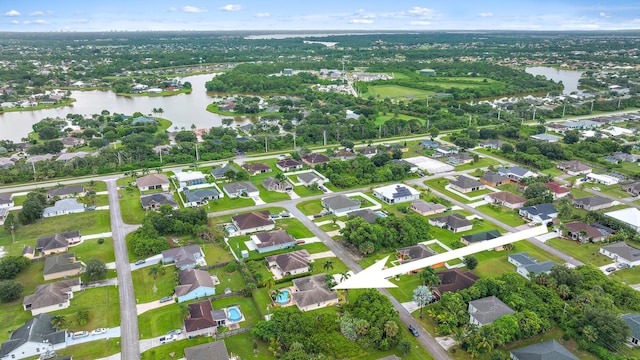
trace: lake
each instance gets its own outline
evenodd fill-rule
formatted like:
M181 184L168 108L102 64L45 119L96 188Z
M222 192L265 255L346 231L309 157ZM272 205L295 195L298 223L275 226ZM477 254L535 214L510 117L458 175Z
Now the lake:
M539 67L529 67L525 69L526 72L535 76L540 75L544 76L548 79L557 82L563 81L562 82L564 86L563 94L569 95L573 92L582 93L582 91L578 89L579 81L584 71L570 70L563 70L550 67L545 67L541 66Z
M0 114L0 139L8 139L17 142L32 131L32 125L47 117L54 118L58 117L64 118L70 113L86 115L99 114L104 110L130 115L137 111L147 115L158 116L172 121L171 131L175 126L189 129L193 123L198 128L208 128L221 125L221 119L231 117L206 112L206 108L217 95L206 92L205 82L210 80L216 74L204 74L184 77L180 80L191 82L193 90L191 94L179 94L171 96L158 96L154 97L140 96L117 96L113 91L72 91L71 97L77 100L72 105L60 108L32 111L10 112ZM249 122L249 117L234 117L239 125ZM153 108L162 108L164 112L156 115L152 114Z

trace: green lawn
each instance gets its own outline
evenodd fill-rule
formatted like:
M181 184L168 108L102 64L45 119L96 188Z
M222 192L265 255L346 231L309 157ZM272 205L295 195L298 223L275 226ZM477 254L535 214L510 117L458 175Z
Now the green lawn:
M283 249L269 252L265 254L261 254L254 250L249 251L249 260L261 259L265 257L292 251L306 249L310 254L317 253L327 251L329 250L327 246L320 242L316 242L308 244L296 245L290 249ZM245 243L250 240L250 235L245 236L241 236L233 237L229 239L229 244L230 250L234 251L239 258L242 250L249 250Z
M11 303L2 303L2 311L0 311L0 342L7 340L10 335L10 330L14 330L32 318L31 311L24 311L22 304L23 297L20 297ZM32 263L16 277L16 281L22 284L24 288L22 295L26 295L33 294L37 285L45 283L42 276L44 265L44 261Z
M627 284L631 284L632 285L636 284L640 284L640 267L633 267L628 269L617 270L609 275L611 278L615 278Z
M232 198L225 196L224 198L218 199L213 200L208 202L204 207L207 212L213 212L250 207L256 204L252 199L246 198Z
M105 242L101 245L98 244L98 239L86 240L82 244L69 248L69 251L75 253L78 260L85 261L92 258L97 258L107 263L114 262L115 260L113 244L113 239L109 237L107 238L103 238Z
M320 226L320 229L326 232L329 232L338 230L341 228L336 224L335 226L333 223L329 223Z
M314 236L312 232L301 222L295 218L288 218L282 219L276 219L276 229L286 230L290 235L297 239L309 238Z
M387 98L387 97L392 99L406 97L424 98L433 96L436 92L395 85L369 85L367 93L362 96L372 96L382 98Z
M235 260L234 258L228 250L226 250L216 243L210 243L202 245L203 250L205 254L205 259L208 265L213 265L219 263L223 263Z
M312 215L320 213L323 209L324 209L320 200L308 200L310 201L306 201L298 203L297 207L303 214L308 215Z
M315 190L305 186L296 186L295 188L294 186L294 191L298 196L302 197L306 197L310 196L319 195L323 193L322 191L316 188Z
M439 240L447 246L451 247L452 243L461 240L459 239L463 236L491 230L499 230L502 234L505 230L498 227L498 226L485 220L481 219L473 219L471 221L473 225L472 229L468 231L458 233L454 233L448 230L441 228L433 226L429 226L429 232L428 236L423 240L428 240L435 239Z
M64 315L69 323L68 328L69 331L90 330L101 327L109 328L119 326L120 324L120 315L119 296L117 287L112 286L89 289L75 293L69 308L50 313L53 315ZM78 311L85 310L89 312L89 320L86 325L82 326L78 325L76 321Z
M258 184L257 187L259 189L260 193L260 198L267 203L269 203L287 200L291 199L290 195L286 192L282 192L270 191L265 188L264 188L262 184Z
M141 224L146 212L142 208L140 201L140 193L137 187L129 186L124 189L118 190L119 199L121 212L122 216L124 222L128 224Z
M599 250L602 245L593 243L581 244L576 241L559 238L553 238L545 243L561 251L566 254L575 258L587 264L597 267L603 266L612 262L611 259L599 253Z
M32 224L24 226L18 226L15 235L16 242L12 244L12 236L10 232L0 231L0 246L4 246L5 251L10 255L21 255L24 246L29 245L34 246L38 238L64 232L80 230L83 235L102 233L111 231L110 222L109 211L105 210L99 210L40 219Z
M230 288L233 291L240 291L244 287L245 283L244 279L241 274L239 269L232 273L227 272L224 267L210 270L210 273L214 274L219 278L220 284L216 286L216 294L222 294L226 288Z
M433 179L425 181L424 184L428 187L440 192L454 199L467 204L470 200L468 200L444 188L449 184L450 180L441 178L436 178L438 179Z
M517 210L513 210L503 207L496 207L493 205L488 204L486 205L478 206L476 209L487 215L496 219L510 226L516 227L522 225L526 223L518 214Z
M535 258L539 261L552 260L558 263L564 263L560 259L548 253L525 240L520 240L522 241L515 242L512 250L504 251L483 251L474 255L478 260L478 266L473 271L482 278L497 277L507 272L514 272L516 268L514 265L508 262L507 258L509 254L521 252L526 252L531 256Z
M148 273L152 267L147 267L131 272L136 299L139 304L150 302L172 294L174 288L177 284L177 275L174 273L175 267L171 266L161 267L164 271L164 275L161 271L157 276L157 280L155 281L156 291L154 291L154 278Z
M255 326L262 318L261 317L260 312L257 308L252 298L250 298L239 296L232 297L216 300L212 302L214 310L221 309L233 306L239 306L241 312L245 319L245 320L239 323L239 326L242 328L251 326Z
M616 184L617 185L611 185L607 186L599 184L595 184L591 187L596 187L601 189L599 191L605 194L619 198L623 198L630 197L631 195L625 191L622 190L620 185ZM592 184L586 184L586 186L590 186Z
M140 334L140 338L143 339L155 337L165 334L169 331L175 329L181 329L183 326L183 321L184 317L182 307L185 304L171 304L155 309L150 310L138 316Z
M471 169L482 168L486 168L490 166L500 165L498 164L500 163L492 159L486 158L480 158L478 162L473 162L455 167L456 171L462 171Z
M570 194L575 198L582 198L592 196L593 194L585 190L581 189L578 187L572 187L570 191Z
M266 360L270 360L274 359L273 352L269 351L266 343L262 341L255 341L250 333L244 333L223 339L230 354L238 355L241 359ZM254 352L254 343L256 347Z
M562 170L561 170L556 167L553 167L539 171L542 172L544 174L550 175L554 177L560 176L564 174Z
M74 360L92 360L105 357L119 353L121 351L120 338L115 338L111 339L106 339L89 342L64 348L65 349L56 350L56 352L59 357L70 356L72 355Z
M412 301L413 291L417 286L422 285L422 282L419 274L415 274L411 275L401 275L399 281L394 278L388 279L393 283L399 286L395 288L388 288L389 292L400 302L405 302Z

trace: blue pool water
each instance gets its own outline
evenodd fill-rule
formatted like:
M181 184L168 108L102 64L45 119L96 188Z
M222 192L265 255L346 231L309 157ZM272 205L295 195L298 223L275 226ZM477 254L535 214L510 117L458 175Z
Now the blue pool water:
M290 291L285 289L278 294L276 298L276 302L281 305L287 304L289 302L290 296Z
M387 217L387 214L382 211L375 211L375 213L381 217Z
M231 226L227 226L226 230L230 233L233 233L237 231L237 228L235 226L229 225Z
M242 315L238 307L232 307L227 309L228 313L228 320L235 322L236 322L242 319Z

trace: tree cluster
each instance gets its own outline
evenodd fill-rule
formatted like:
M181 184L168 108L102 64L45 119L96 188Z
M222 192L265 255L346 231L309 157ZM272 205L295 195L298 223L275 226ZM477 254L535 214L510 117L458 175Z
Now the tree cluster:
M360 217L355 217L347 221L345 227L340 230L344 241L354 246L364 254L370 254L383 249L395 249L413 245L425 240L428 235L428 223L423 217L417 214L409 214L405 216L397 216L391 215L387 217L377 219L376 223L370 224Z
M368 184L402 180L409 175L409 168L392 163L390 158L386 157L381 161L383 155L377 158L370 159L359 154L356 158L344 161L334 159L327 163L318 166L318 170L322 173L336 186L340 188L345 188Z

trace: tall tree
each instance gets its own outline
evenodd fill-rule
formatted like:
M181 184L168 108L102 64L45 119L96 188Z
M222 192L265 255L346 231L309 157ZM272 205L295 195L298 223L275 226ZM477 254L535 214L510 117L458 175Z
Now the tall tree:
M97 258L92 258L86 261L86 265L85 272L88 278L93 281L100 279L106 275L107 271L106 264L101 260Z
M423 269L420 274L420 278L424 286L431 288L434 286L439 285L441 281L440 280L432 266L429 266L424 268Z
M423 285L421 285L414 289L412 299L420 309L420 318L422 318L423 312L423 307L429 304L433 299L433 295L431 289Z

